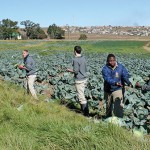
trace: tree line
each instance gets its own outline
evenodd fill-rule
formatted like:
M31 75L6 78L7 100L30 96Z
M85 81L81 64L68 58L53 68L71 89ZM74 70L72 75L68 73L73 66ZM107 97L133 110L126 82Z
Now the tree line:
M19 28L18 23L19 22L8 19L4 19L0 21L0 39L5 39L3 40L10 39L17 39L18 36L22 36L24 40L25 39L44 39L48 37L48 36L52 39L61 39L65 38L64 35L65 35L65 31L63 30L55 24L49 25L49 26L46 32L47 32L47 35L44 31L40 26L40 24L36 23L33 22L29 20L23 21L19 24L24 26L23 28ZM25 33L23 36L22 32Z

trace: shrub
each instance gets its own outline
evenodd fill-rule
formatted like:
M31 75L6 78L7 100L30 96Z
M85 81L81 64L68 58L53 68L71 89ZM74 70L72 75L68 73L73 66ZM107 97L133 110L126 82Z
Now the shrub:
M87 38L86 34L80 34L79 40L86 40Z

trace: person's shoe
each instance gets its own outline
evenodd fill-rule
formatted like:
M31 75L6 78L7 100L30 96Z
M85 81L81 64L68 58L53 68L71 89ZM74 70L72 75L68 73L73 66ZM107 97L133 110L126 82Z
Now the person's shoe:
M88 103L84 104L81 104L81 108L83 115L88 117L89 116L89 112Z

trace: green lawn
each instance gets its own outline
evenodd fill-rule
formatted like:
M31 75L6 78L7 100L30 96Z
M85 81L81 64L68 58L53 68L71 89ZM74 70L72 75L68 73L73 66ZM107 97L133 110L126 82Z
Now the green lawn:
M94 149L100 150L104 149L105 150L113 149L122 150L130 150L128 149L137 150L149 150L150 143L142 141L133 137L131 133L128 131L119 127L102 123L95 123L89 119L86 118L81 115L76 113L69 110L64 106L58 104L58 102L54 102L48 103L43 101L44 97L42 95L39 102L35 102L30 96L24 96L24 90L17 86L7 83L0 81L0 92L1 90L0 99L0 149L3 150L63 150L61 149L68 150L96 150Z
M0 41L0 50L21 50L25 49L32 50L47 50L47 53L50 53L54 51L59 50L73 51L74 46L77 45L81 45L84 50L84 52L98 52L115 53L119 53L128 54L132 53L141 54L147 54L148 52L144 50L143 46L148 42L144 41L101 41L103 40L99 41L49 41L35 40L32 40L28 41Z

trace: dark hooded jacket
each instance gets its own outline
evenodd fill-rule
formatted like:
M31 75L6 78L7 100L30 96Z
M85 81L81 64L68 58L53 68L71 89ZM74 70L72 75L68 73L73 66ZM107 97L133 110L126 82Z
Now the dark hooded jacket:
M128 86L129 85L132 83L129 80L129 74L125 67L122 64L118 63L117 63L116 67L114 69L112 68L107 64L103 67L102 72L102 73L104 80L104 91L108 93L109 93L122 89L122 87L116 85L117 82L121 83L123 86L125 82Z

